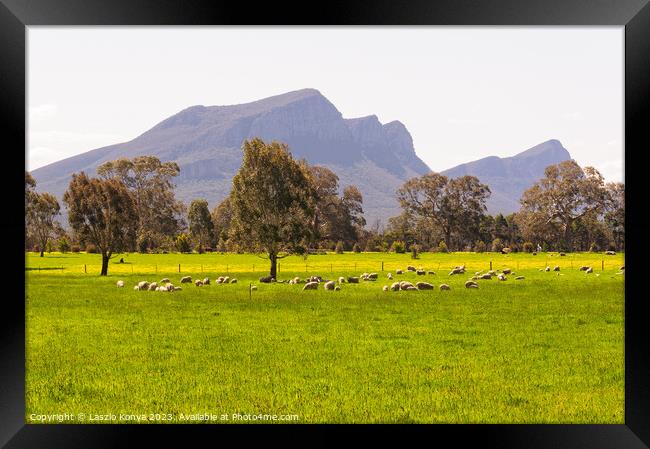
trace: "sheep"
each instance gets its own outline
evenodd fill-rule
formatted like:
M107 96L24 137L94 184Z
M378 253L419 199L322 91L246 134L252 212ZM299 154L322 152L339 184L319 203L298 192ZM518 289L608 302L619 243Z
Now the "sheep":
M204 277L203 284L206 285L210 285L210 280L207 276L205 279Z
M182 289L182 287L178 286L174 286L173 289L173 291L181 291Z
M469 280L470 281L465 282L465 287L468 288L477 288L479 287L477 283L473 281Z
M333 281L329 281L324 284L325 291L326 290L334 290L335 284L335 282Z
M155 282L153 282L149 285L148 290L151 291L155 291L158 286L159 285Z
M403 290L407 290L410 288L416 289L415 288L415 286L411 283L407 281L403 281L401 282L400 283L400 289Z
M255 285L251 285L250 289L251 291L255 291L257 290L257 286Z
M415 272L416 270L417 269L413 266L410 265L406 267L407 271L411 271Z
M142 281L138 283L139 290L147 290L149 286L149 283L146 281Z
M371 273L367 275L367 280L373 280L373 281L378 279L378 274L376 273Z
M345 283L345 278L342 276L338 278L338 283L341 284Z
M194 280L196 281L194 282L197 287L199 287L203 285L203 282L202 281L197 279L198 280Z
M621 266L619 270L621 271L625 271L625 266L623 266L625 265Z
M417 270L416 273L418 275L426 275L426 271L424 270Z
M491 280L492 276L491 274L487 273L482 275L478 278L485 280Z
M162 278L164 279L160 280L159 284L165 284L170 282L169 278Z
M357 277L348 277L347 281L349 282L347 283L359 283L359 278Z
M512 251L511 248L507 247L504 247L501 251L502 254L508 254Z
M273 277L269 275L270 276L266 276L259 278L259 282L264 283L271 283L273 279Z
M230 278L229 276L225 276L223 279L223 282L221 283L228 283L230 282Z
M505 274L502 273L497 276L497 277L499 281L503 281L507 280L507 276L506 278Z
M503 269L502 273L506 275L511 274L511 269L507 268L505 269Z
M391 284L390 289L392 291L398 291L400 288L400 283L398 282L393 282L395 283Z
M453 268L449 275L464 274L464 268L462 269L459 267L455 267L457 268Z
M545 267L544 271L547 272L551 271L550 270L550 267L548 266L546 267Z
M435 275L437 274L433 271L428 271L428 274L431 275Z
M420 290L432 290L434 289L434 285L431 284L426 282L417 282L416 285L417 289Z
M140 290L139 286L137 285L135 286L134 287L135 292L136 291Z
M581 271L585 271L591 267L587 266L584 266L584 265L580 267L579 270Z
M307 281L308 282L323 282L322 277L318 276L310 276Z
M563 252L560 252L559 255L563 257L567 255Z
M439 288L441 291L446 290L451 290L451 287L448 285L443 283L443 284L440 285Z
M192 280L191 276L185 276L180 279L181 284L182 283L191 283L192 281Z
M555 266L553 269L553 271L560 271L560 266Z
M495 276L497 274L495 270L490 270L486 273L489 274L492 276Z
M389 291L389 287L388 285L384 285L382 288L382 291L386 292Z
M393 277L392 273L388 273L387 276L388 279L391 280L393 279Z
M340 291L341 289L339 285L337 285L334 287L334 291Z
M396 269L395 271L396 275L400 275L403 274L403 270L399 269Z
M586 270L584 271L587 273L592 273L593 271L594 270L590 267Z
M236 278L232 278L230 281L230 284L234 284L237 283L237 279Z
M611 250L609 250L604 253L607 255L616 255L616 252Z
M411 285L405 288L406 291L416 291L418 290L415 286Z
M116 284L118 288L123 288L125 284L124 285L124 281L120 280L118 280Z
M523 276L518 276L514 279L517 280L523 280L526 278Z
M319 283L317 282L307 282L304 286L302 290L304 291L307 290L316 290L318 287Z

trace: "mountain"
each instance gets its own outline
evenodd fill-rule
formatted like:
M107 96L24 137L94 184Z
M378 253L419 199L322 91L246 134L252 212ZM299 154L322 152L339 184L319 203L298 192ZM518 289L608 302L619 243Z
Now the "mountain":
M544 176L544 170L547 166L571 159L570 154L558 140L549 140L511 157L503 158L491 156L457 166L440 173L452 178L465 175L474 175L490 187L492 193L487 202L488 212L492 214L500 213L507 214L518 211L520 207L519 200L523 192Z
M212 209L229 193L232 178L241 164L241 145L244 139L258 136L264 140L277 140L287 143L295 158L305 158L309 163L327 166L339 176L341 187L351 184L357 185L363 194L365 218L370 225L377 217L385 223L388 217L397 215L400 211L394 192L406 179L429 172L429 168L415 153L411 136L405 126L398 121L382 124L375 115L345 120L334 105L315 89L303 89L245 104L221 106L192 106L166 119L131 141L100 148L62 160L32 171L39 191L48 191L61 198L69 183L72 173L83 171L93 176L97 167L104 162L122 157L133 157L139 155L153 155L164 161L177 161L182 171L176 179L176 197L185 202L204 197Z

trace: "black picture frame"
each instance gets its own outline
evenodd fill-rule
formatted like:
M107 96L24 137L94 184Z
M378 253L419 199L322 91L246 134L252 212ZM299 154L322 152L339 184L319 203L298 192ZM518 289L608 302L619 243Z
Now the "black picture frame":
M437 443L452 437L455 446L471 442L489 446L539 448L565 447L578 448L641 448L650 446L650 341L642 255L648 254L650 222L646 217L643 154L649 150L648 113L650 102L650 0L454 0L436 1L414 0L409 2L348 0L298 4L165 0L0 0L0 123L3 139L4 172L2 178L5 208L0 217L0 239L8 250L3 257L7 283L15 284L14 294L3 294L0 334L0 443L9 447L120 447L133 445L133 438L163 437L169 446L173 435L185 439L195 435L224 438L224 432L235 433L239 445L245 445L254 433L249 427L207 426L59 425L26 425L24 421L25 337L25 304L22 299L25 271L19 262L24 255L24 204L21 190L24 156L18 149L25 146L26 54L26 27L34 25L356 25L498 25L521 26L554 25L613 25L625 27L625 148L626 217L625 354L625 425L436 425L408 426L409 433L417 433L426 443ZM328 441L331 426L271 426L289 445L300 436L318 443ZM406 442L403 426L363 426L355 427L361 438L385 438L391 436Z

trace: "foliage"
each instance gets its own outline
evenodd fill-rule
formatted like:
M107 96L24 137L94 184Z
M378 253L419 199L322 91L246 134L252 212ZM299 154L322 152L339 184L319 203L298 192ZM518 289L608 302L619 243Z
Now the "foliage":
M497 237L493 241L491 245L491 250L494 252L501 252L504 248L505 247L504 243L502 239Z
M187 253L191 252L191 242L189 237L185 233L181 233L176 237L175 241L175 245L178 251L182 253Z
M449 252L448 247L444 240L441 240L438 245L438 252L442 253L446 253Z
M344 246L342 241L340 240L339 240L336 245L335 250L336 253L339 254L343 254L344 250Z
M64 253L68 252L70 249L70 244L68 240L65 236L62 236L58 241L58 248L59 252Z
M356 242L353 246L352 251L355 253L361 253L361 246L357 243Z
M481 240L477 240L474 245L474 251L478 253L482 253L486 251L487 249L487 245Z
M534 250L534 246L532 242L524 242L522 246L522 250L527 253L532 253Z
M390 248L390 251L396 253L401 254L406 252L406 245L404 241L399 240L395 240L392 244Z
M209 211L207 201L203 199L198 199L191 202L188 213L188 219L190 235L198 242L198 252L202 252L204 247L209 246L213 240L213 236L214 226L211 215Z

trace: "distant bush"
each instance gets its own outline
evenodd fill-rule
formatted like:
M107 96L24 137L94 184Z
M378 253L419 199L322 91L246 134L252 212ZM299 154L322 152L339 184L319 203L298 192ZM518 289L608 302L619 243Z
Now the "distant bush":
M344 246L343 242L339 240L336 245L335 248L336 255L337 254L343 254L344 250Z
M61 253L65 253L69 251L70 249L70 244L67 239L66 237L61 237L58 242L58 249Z
M71 251L74 253L79 253L80 251L80 246L78 245L72 245L71 247Z
M89 243L85 245L85 252L91 254L96 254L98 251L96 245L92 244L93 243Z
M204 253L204 249L203 249L202 245L198 244L196 245L195 246L194 251L198 253L198 254L202 254Z
M417 259L418 257L418 252L419 248L417 244L413 244L412 246L411 244L411 258L413 259Z
M486 251L487 247L485 243L481 240L477 240L475 243L474 247L474 251L478 253L482 253Z
M359 244L357 243L355 243L352 249L354 253L361 253L361 248Z
M401 253L399 254L405 253L406 249L406 246L404 242L399 240L395 240L392 244L390 248L390 252Z
M495 238L492 243L492 251L495 252L501 252L504 247L504 244L502 239L500 238Z
M49 254L50 253L53 251L53 244L51 240L48 240L46 244L46 250Z
M187 253L191 252L190 240L188 236L184 233L181 233L176 237L175 244L177 250L182 253Z
M443 253L448 253L449 251L447 245L444 240L441 240L438 245L438 252Z
M523 242L522 248L523 252L532 253L534 250L534 246L532 242L525 242L524 244Z
M593 243L592 243L589 249L589 252L599 252L599 247L595 242Z

